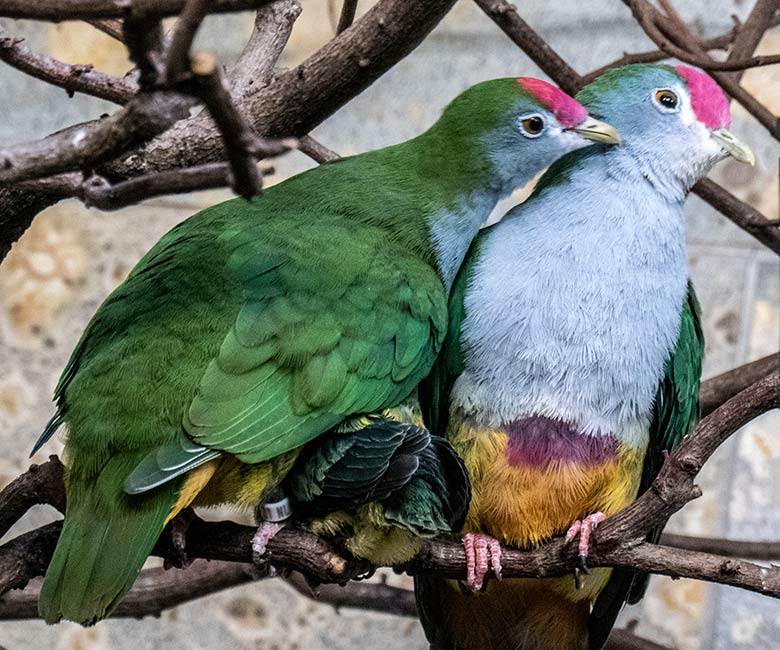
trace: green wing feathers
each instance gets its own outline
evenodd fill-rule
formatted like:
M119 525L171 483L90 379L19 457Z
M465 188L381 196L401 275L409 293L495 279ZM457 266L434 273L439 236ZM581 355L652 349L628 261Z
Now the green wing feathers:
M132 478L134 491L148 489L196 462L205 462L213 456L204 450L216 450L236 455L242 462L259 463L301 446L354 413L376 411L397 404L411 392L433 363L446 327L446 304L442 285L431 267L410 256L388 251L380 230L364 229L363 238L351 236L355 256L344 256L343 245L332 241L344 224L323 216L316 226L307 223L306 231L320 243L309 248L289 240L289 230L276 231L272 221L254 239L244 232L223 235L232 252L227 261L228 272L242 284L244 298L216 353L206 367L182 422L185 435L202 450L199 458L194 457L192 444L173 440L163 454L170 466L152 467L159 450L145 461L146 469Z
M380 506L387 524L403 528L417 535L429 536L457 529L465 516L470 498L470 485L465 467L450 445L443 439L431 436L426 429L382 416L375 415L345 423L340 429L307 445L287 479L287 490L294 502L296 513L304 518L319 518L338 511L350 513L371 502Z

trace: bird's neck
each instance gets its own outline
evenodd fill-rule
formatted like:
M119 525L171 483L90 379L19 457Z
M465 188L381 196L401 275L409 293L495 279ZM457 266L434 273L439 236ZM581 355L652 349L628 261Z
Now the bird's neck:
M383 163L393 179L394 190L404 196L398 197L402 210L385 210L383 226L393 231L394 237L414 248L424 243L446 287L450 288L474 238L500 200L530 180L531 176L507 170L507 166L499 164L492 158L479 134L471 133L454 134L434 128L414 139L380 152Z

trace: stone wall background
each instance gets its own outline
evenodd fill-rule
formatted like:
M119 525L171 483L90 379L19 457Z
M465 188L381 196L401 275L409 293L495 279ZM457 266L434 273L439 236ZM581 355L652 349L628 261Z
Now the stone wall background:
M73 345L100 302L165 231L201 208L227 198L227 192L213 191L183 197L158 199L115 213L102 213L73 202L61 203L40 215L0 268L0 487L28 467L28 450L53 411L50 396ZM0 622L0 645L9 650L49 647L58 650L136 650L140 648L274 650L425 649L424 637L416 621L347 610L340 612L300 597L283 584L271 581L234 589L165 613L158 619L108 621L86 630L70 623L50 628L39 622ZM314 136L343 155L402 141L426 128L450 99L472 83L498 76L543 75L471 2L461 0L450 15L413 54L316 130ZM687 206L690 269L704 309L707 343L706 377L778 350L780 335L780 266L776 257L693 196ZM780 516L775 500L780 488L780 418L776 411L751 424L730 440L711 461L700 481L705 494L672 520L671 531L749 539L776 539ZM728 587L653 577L648 598L623 613L623 622L638 618L640 634L681 650L736 650L780 648L780 603ZM631 51L654 49L618 0L552 3L532 0L519 3L522 15L582 73ZM70 124L114 110L110 104L81 95L68 100L63 92L2 66L0 70L0 145L33 139ZM89 26L73 23L49 25L1 21L11 33L25 35L29 46L72 63L93 63L100 69L120 75L129 67L122 48ZM756 149L756 169L725 162L713 176L771 218L778 216L778 145L737 106L733 130ZM331 37L340 6L333 0L302 0L304 10L280 65L293 66ZM748 0L678 0L674 5L706 36L730 29L732 13L744 18L753 4ZM234 59L251 30L251 15L210 17L197 43L227 63ZM780 68L749 71L742 83L776 113L780 113ZM314 164L300 153L277 160L275 182ZM29 514L16 531L48 521L53 514L43 507ZM759 52L780 52L780 30L767 34ZM52 442L34 460L60 451L59 442ZM409 579L390 577L405 585Z

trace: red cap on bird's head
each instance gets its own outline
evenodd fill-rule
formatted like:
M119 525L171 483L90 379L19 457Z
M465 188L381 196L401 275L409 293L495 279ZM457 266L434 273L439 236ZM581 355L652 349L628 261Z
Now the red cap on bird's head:
M519 85L552 112L564 128L571 128L580 124L588 117L587 110L576 100L552 84L536 78L521 77L517 79Z
M697 119L708 128L712 130L723 128L729 128L731 124L731 117L728 100L719 85L707 74L699 70L689 67L680 65L675 67L676 72L686 80L690 95L692 108Z

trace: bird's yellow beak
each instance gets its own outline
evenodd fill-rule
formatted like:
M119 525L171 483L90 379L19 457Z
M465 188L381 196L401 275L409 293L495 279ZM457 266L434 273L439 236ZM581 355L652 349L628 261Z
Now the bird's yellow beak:
M596 142L611 144L620 144L620 134L611 124L589 117L577 127L570 129L584 138Z
M723 128L712 131L710 137L718 143L724 152L738 161L752 165L755 165L755 156L751 149L744 143L736 138L728 129Z

